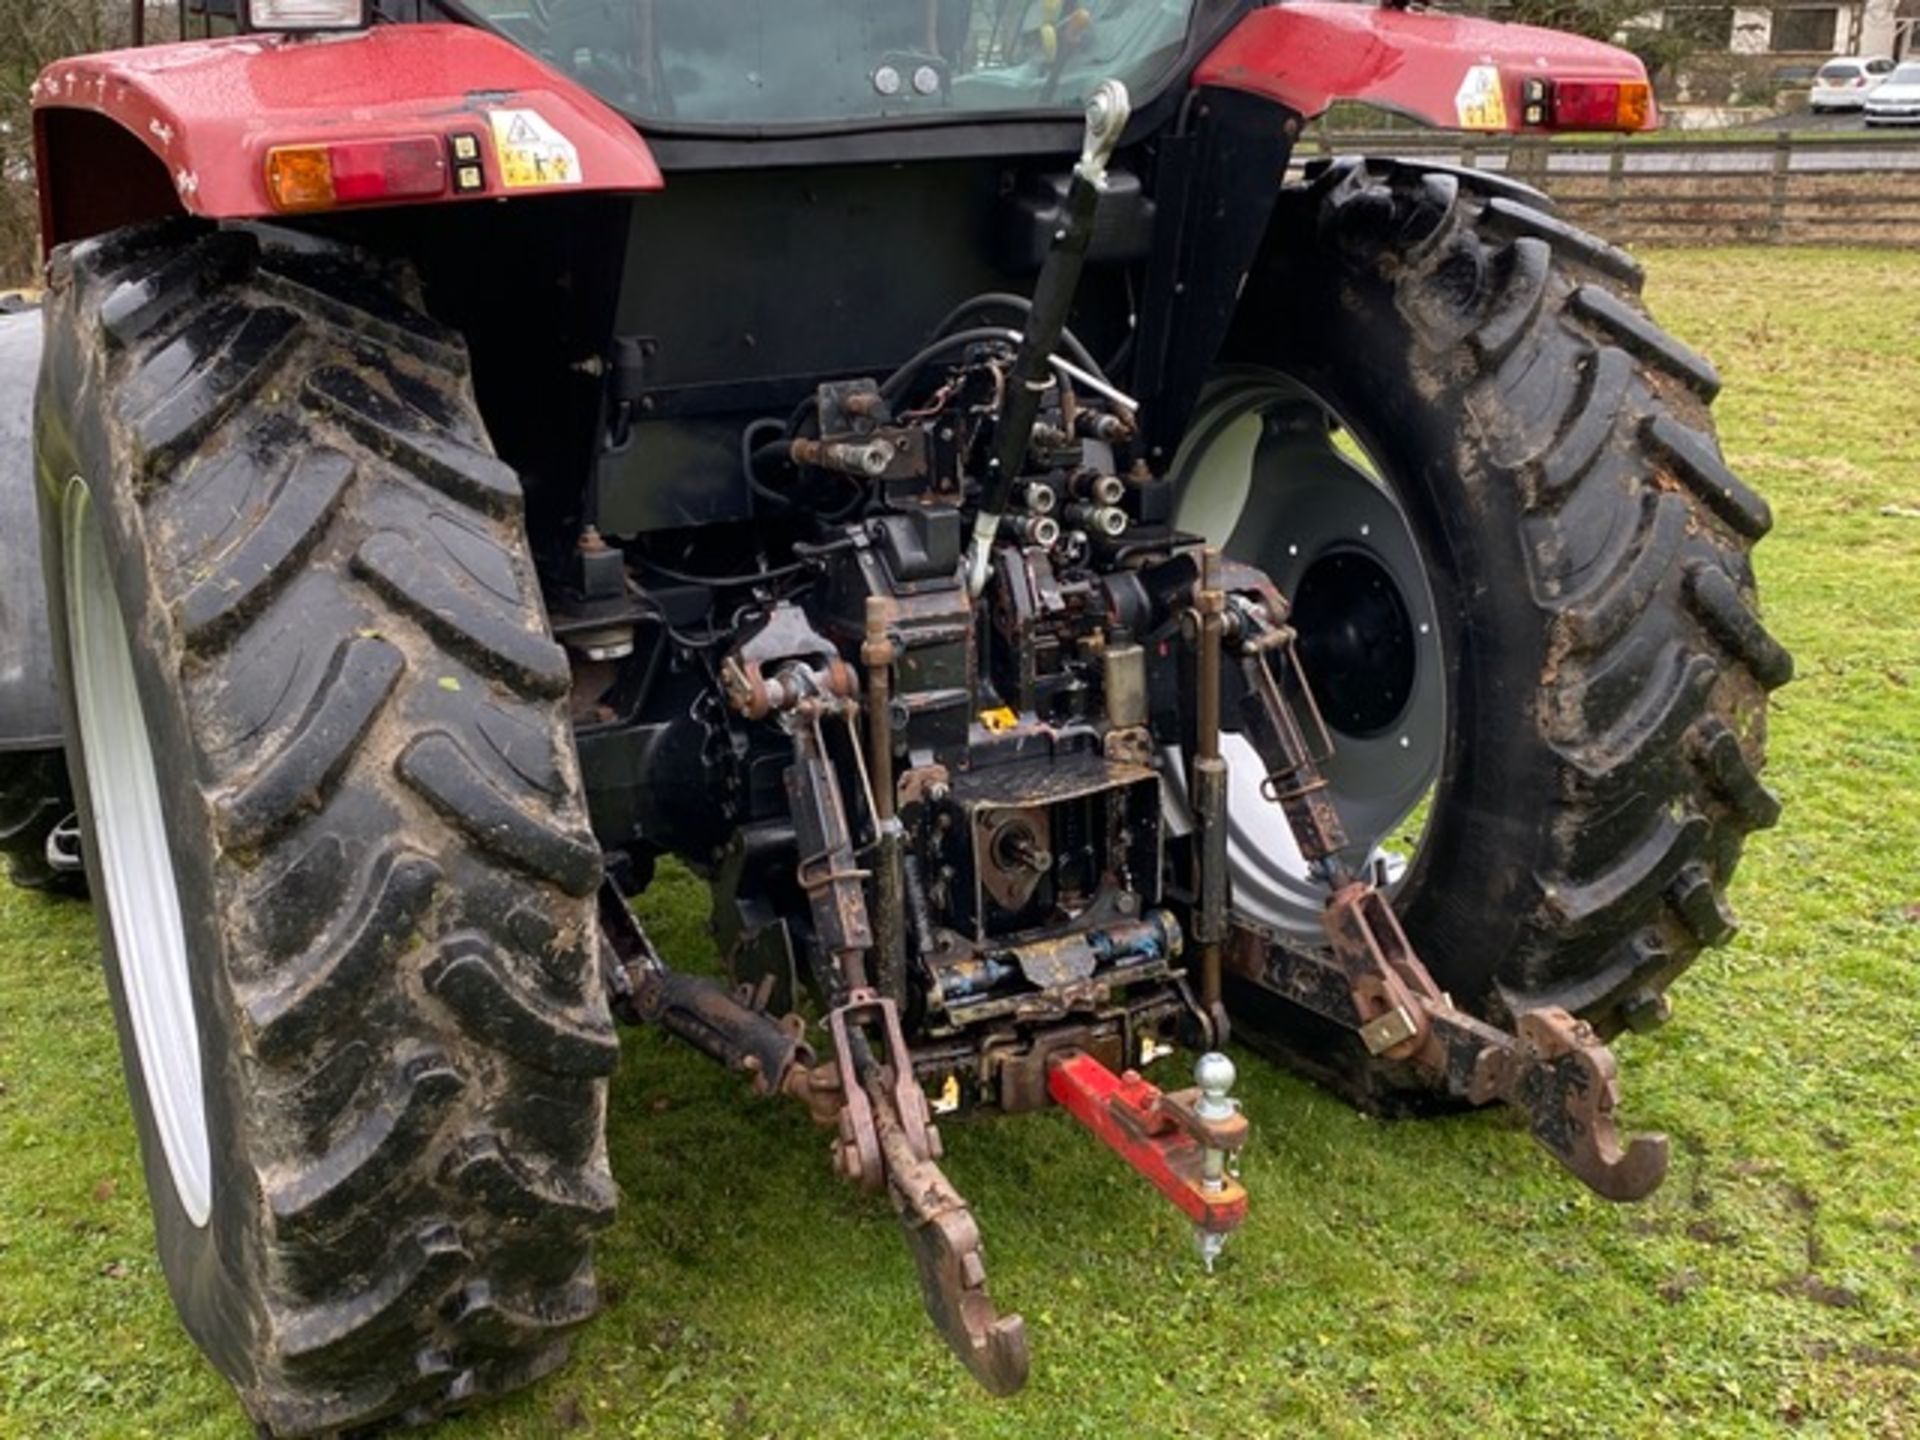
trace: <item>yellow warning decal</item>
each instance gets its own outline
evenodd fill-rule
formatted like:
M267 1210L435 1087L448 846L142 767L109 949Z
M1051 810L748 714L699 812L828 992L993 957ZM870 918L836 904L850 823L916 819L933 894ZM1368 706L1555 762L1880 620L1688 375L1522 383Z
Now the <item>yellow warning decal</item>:
M1483 64L1468 68L1456 96L1456 107L1459 125L1467 130L1502 131L1508 129L1508 119L1500 73L1497 65Z
M487 111L503 184L507 189L579 184L582 180L577 148L532 108Z
M1004 733L1016 727L1018 720L1014 710L1005 706L981 712L978 718L983 727L993 733Z

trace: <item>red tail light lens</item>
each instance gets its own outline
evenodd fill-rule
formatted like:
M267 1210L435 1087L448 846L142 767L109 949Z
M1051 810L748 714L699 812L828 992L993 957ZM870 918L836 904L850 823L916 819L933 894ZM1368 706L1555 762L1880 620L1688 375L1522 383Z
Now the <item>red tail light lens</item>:
M445 191L447 179L443 144L435 136L344 143L329 146L336 200L342 204L392 198L410 198L437 195Z
M1618 82L1559 81L1554 85L1551 100L1552 123L1560 128L1601 129L1615 128L1619 123L1624 86Z
M276 210L297 211L386 200L429 198L443 194L447 187L447 164L443 142L436 136L415 136L313 145L281 146L268 151L266 170L268 190Z
M1526 81L1522 91L1526 123L1559 130L1612 130L1629 131L1651 128L1652 102L1650 86L1644 81L1601 81L1533 79Z

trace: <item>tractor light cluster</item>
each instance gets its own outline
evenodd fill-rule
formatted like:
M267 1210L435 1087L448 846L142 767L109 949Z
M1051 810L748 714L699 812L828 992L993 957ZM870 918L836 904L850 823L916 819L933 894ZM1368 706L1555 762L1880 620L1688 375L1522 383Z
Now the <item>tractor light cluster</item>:
M410 136L342 142L280 146L269 150L266 161L266 186L276 211L296 212L383 201L433 197L445 193L449 181L446 143L438 136Z
M1634 131L1652 128L1652 101L1650 85L1644 81L1528 79L1522 86L1523 118L1527 125L1559 130Z

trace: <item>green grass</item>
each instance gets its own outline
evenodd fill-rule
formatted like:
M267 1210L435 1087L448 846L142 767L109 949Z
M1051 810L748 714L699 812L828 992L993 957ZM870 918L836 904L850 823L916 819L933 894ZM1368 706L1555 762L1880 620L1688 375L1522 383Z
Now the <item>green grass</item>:
M1747 250L1653 254L1650 299L1667 323L1719 361L1728 381L1719 416L1733 461L1771 496L1780 521L1759 562L1771 624L1798 656L1801 678L1777 698L1770 779L1789 803L1783 827L1753 842L1736 888L1744 933L1685 978L1668 1028L1620 1047L1629 1116L1675 1137L1673 1178L1648 1204L1620 1209L1588 1197L1500 1114L1407 1125L1372 1122L1258 1061L1242 1065L1256 1140L1245 1165L1256 1208L1212 1281L1200 1274L1175 1214L1056 1114L949 1130L950 1172L983 1221L997 1300L1026 1314L1036 1365L1021 1397L992 1403L974 1390L922 1322L911 1267L883 1205L858 1198L827 1173L824 1138L791 1110L741 1102L735 1082L651 1035L632 1035L613 1105L610 1146L628 1201L602 1252L607 1308L566 1371L529 1394L447 1428L448 1436L807 1436L1692 1435L1920 1433L1920 1061L1920 520L1882 509L1920 506L1920 255ZM173 1322L155 1261L87 913L9 893L0 898L0 1435L244 1436L240 1412ZM706 954L702 898L685 878L668 877L646 907L668 954Z

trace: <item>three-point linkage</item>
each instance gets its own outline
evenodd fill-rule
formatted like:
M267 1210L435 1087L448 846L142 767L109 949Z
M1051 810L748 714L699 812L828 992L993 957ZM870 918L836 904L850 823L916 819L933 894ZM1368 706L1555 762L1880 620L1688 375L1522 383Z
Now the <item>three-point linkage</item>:
M1035 424L1088 244L1107 162L1128 114L1124 90L1111 85L1089 107L1086 143L1014 357L987 365L988 461L970 546L961 560L958 501L946 504L940 565L933 520L889 561L955 598L930 624L966 638L992 616L997 582L1022 641L1101 659L1107 725L1098 752L1051 754L1059 735L1033 698L998 713L1012 734L997 766L978 766L969 740L952 769L913 748L914 706L979 701L971 659L901 697L917 667L902 621L919 592L890 584L817 630L802 604L771 602L717 664L726 707L788 759L782 778L808 977L822 1007L832 1055L817 1062L798 1017L768 1014L768 997L669 971L611 892L604 907L612 984L623 1013L657 1023L748 1076L756 1091L799 1098L833 1134L829 1152L841 1176L894 1206L936 1328L982 1386L999 1395L1021 1387L1029 1367L1024 1323L989 1299L980 1228L939 1165L943 1149L902 1018L925 1040L932 1009L1004 1106L1057 1102L1188 1216L1209 1271L1248 1208L1233 1162L1248 1138L1225 1055L1203 1054L1191 1089L1166 1094L1126 1066L1164 1051L1168 1034L1213 1051L1229 1032L1224 989L1229 970L1352 1032L1367 1051L1468 1102L1502 1101L1523 1113L1538 1140L1580 1179L1611 1199L1638 1199L1659 1183L1668 1162L1664 1137L1618 1137L1615 1061L1589 1028L1560 1009L1520 1013L1511 1033L1458 1010L1424 965L1348 840L1323 774L1331 743L1300 665L1286 602L1267 577L1166 528L1156 557L1131 551L1108 588L1060 580L1035 529L1055 500L1010 514L1038 433L1073 436L1076 411ZM1229 885L1223 708L1237 693L1240 729L1265 769L1260 793L1280 810L1325 894L1326 951L1293 949L1234 915ZM1183 917L1164 907L1154 736L1142 640L1177 654L1176 623L1192 648L1193 694L1178 698L1193 822ZM1091 469L1060 481L1080 543L1120 542L1127 516L1111 508L1120 479ZM916 433L895 428L891 439L793 441L792 459L886 476ZM887 419L884 387L823 387L820 407ZM968 1004L1006 1024L977 1045L956 1039ZM1033 618L1094 614L1098 628L1076 636ZM852 527L837 544L874 566L869 531ZM1038 685L1031 647L1006 690ZM1109 1003L1129 987L1155 990L1148 1008ZM906 845L902 814L940 839ZM1080 805L1053 835L1052 805ZM1184 974L1174 966L1188 938L1196 947Z
M1383 894L1344 854L1349 846L1339 815L1329 800L1322 767L1333 749L1299 662L1285 602L1265 576L1208 552L1193 590L1188 630L1205 652L1209 626L1217 629L1241 674L1243 732L1267 769L1261 792L1283 811L1303 856L1328 889L1322 920L1332 953L1295 950L1236 921L1229 962L1244 977L1354 1031L1371 1055L1408 1063L1430 1083L1469 1103L1504 1102L1524 1114L1536 1139L1579 1179L1610 1200L1638 1200L1658 1186L1667 1171L1668 1149L1664 1135L1619 1137L1613 1116L1618 1099L1617 1062L1592 1029L1562 1009L1544 1008L1521 1013L1512 1034L1458 1010L1422 963ZM1209 824L1225 825L1200 803L1201 855L1216 853L1204 842ZM1196 773L1194 793L1205 798Z

